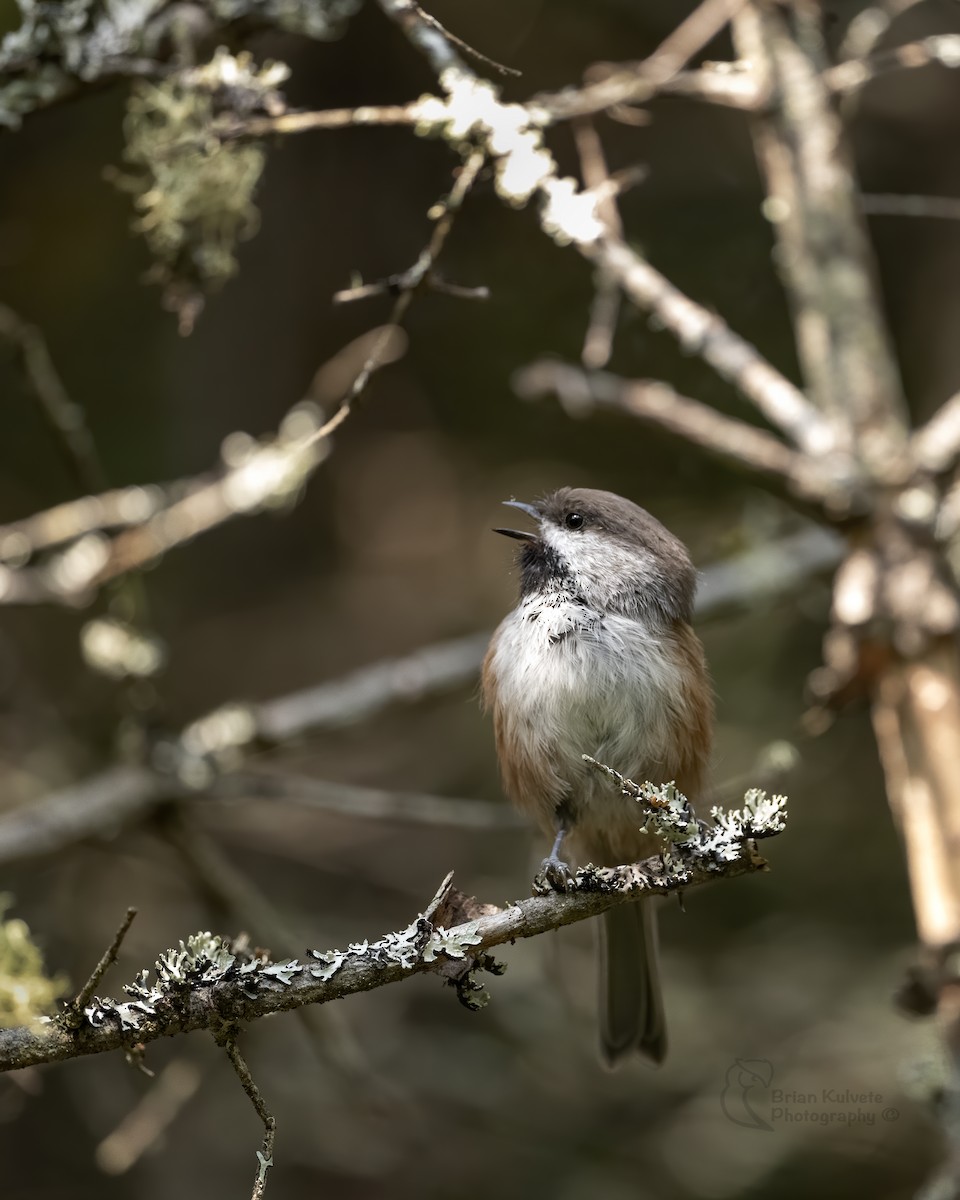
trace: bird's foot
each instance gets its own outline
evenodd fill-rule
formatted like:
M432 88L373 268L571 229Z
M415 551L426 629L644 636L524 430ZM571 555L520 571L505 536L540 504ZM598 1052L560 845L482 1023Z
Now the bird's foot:
M556 892L566 892L570 890L574 880L574 873L568 864L560 859L556 854L552 854L542 861L540 868L533 880L533 891L535 895L544 895Z

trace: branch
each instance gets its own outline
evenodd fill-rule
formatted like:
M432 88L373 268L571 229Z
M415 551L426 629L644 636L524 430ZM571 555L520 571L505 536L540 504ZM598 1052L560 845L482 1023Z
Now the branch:
M684 66L723 30L742 5L745 0L704 0L701 4L675 29L646 60L609 71L604 78L579 89L566 89L559 93L546 93L533 97L529 106L543 109L554 121L592 115L626 104L642 103L652 99L660 90L669 90Z
M593 403L623 412L671 432L750 472L782 481L795 495L833 511L848 511L853 501L849 492L829 475L821 474L817 461L790 448L768 431L722 414L698 401L680 395L666 383L647 381L627 381L605 372L585 372L577 368L542 359L516 373L512 382L519 396L527 399L553 392L569 411L582 415Z
M914 461L919 468L940 474L952 468L960 456L960 392L948 399L928 421L912 435L910 446Z
M428 646L404 657L380 662L336 680L258 704L234 704L219 708L189 725L179 736L157 746L153 755L158 767L117 766L0 816L0 864L55 852L65 846L124 827L144 817L167 799L195 796L216 781L219 772L236 763L243 750L289 742L311 733L340 728L365 720L398 703L411 704L473 682L490 637L483 633Z
M56 369L41 331L21 319L13 310L0 304L0 336L17 348L25 383L61 449L66 463L80 489L92 492L105 491L106 479L83 408L71 399Z
M484 953L496 946L592 917L616 905L646 896L672 894L714 880L766 869L753 840L773 836L784 829L784 798L748 791L742 811L713 811L715 824L707 827L690 819L687 802L674 786L637 785L602 766L625 799L638 800L638 821L668 839L668 849L660 856L635 865L610 868L585 867L578 871L569 892L536 896L499 909L482 906L482 916L461 920L478 910L476 902L449 889L449 878L429 909L405 929L374 942L362 941L343 951L309 951L313 963L246 958L234 952L222 938L200 933L157 959L155 983L144 969L125 989L129 1001L95 1000L87 1009L85 1026L72 1031L56 1018L0 1032L0 1070L4 1071L109 1051L199 1029L217 1031L308 1004L322 1003L429 972L462 974L482 967ZM440 922L453 917L449 928Z
M775 229L782 279L792 307L798 352L810 395L833 428L836 442L877 479L896 469L906 441L907 413L898 371L878 299L873 256L865 230L844 131L824 78L826 60L818 7L797 5L788 11L753 2L734 20L734 40L740 55L755 63L770 94L769 109L754 119L755 145L768 192L765 210Z
M118 78L162 78L176 65L191 60L198 44L213 46L230 40L241 25L246 32L272 28L326 41L337 37L360 4L354 0L314 0L309 4L290 4L280 0L212 0L202 5L185 6L173 0L134 0L123 6L96 3L39 5L21 1L22 23L0 41L0 125L17 129L24 117L79 93Z
M114 493L105 498L87 497L75 503L80 507L62 506L0 529L0 558L12 546L21 560L38 549L30 537L35 531L46 546L54 539L62 540L65 529L97 527L41 567L12 569L0 563L0 604L45 603L84 604L101 585L155 561L169 551L234 518L292 503L327 454L329 438L345 421L376 370L394 358L395 334L417 292L431 275L462 204L486 159L482 151L474 151L457 173L451 192L435 205L435 224L430 239L415 264L399 278L398 294L388 322L379 331L331 418L320 424L313 409L300 403L289 412L274 437L258 444L246 434L234 433L224 443L225 471L174 486L160 502L156 490ZM133 501L126 523L130 528L110 538L101 535L107 518L117 516L117 502ZM150 514L135 524L135 516L146 508Z
M948 68L960 68L960 34L932 35L917 41L900 45L865 57L848 60L823 71L822 78L828 89L837 94L844 95L853 93L881 75L897 70L918 68L933 64L939 64Z

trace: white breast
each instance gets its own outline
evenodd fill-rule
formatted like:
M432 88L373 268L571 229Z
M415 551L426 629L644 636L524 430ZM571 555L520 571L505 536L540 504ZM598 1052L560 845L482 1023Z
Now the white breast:
M528 595L501 625L493 663L497 684L497 702L512 737L526 741L533 756L548 755L556 775L574 795L581 792L616 795L580 758L584 752L632 777L662 781L658 773L667 756L671 728L684 708L682 681L669 635L652 630L641 620L592 610L565 594Z

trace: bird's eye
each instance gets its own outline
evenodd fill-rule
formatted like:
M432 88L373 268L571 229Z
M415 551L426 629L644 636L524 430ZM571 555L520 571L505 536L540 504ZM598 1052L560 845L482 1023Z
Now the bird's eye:
M583 515L577 512L568 512L564 518L564 525L569 529L575 530L581 528L584 523L584 519Z

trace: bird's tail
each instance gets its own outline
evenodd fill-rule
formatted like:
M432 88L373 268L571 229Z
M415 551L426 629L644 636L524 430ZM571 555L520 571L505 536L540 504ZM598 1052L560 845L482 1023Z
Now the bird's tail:
M662 1063L667 1051L666 1023L661 991L656 913L652 902L622 903L604 913L601 931L600 978L600 1019L601 1051L606 1065L613 1067L634 1049L654 1063Z

